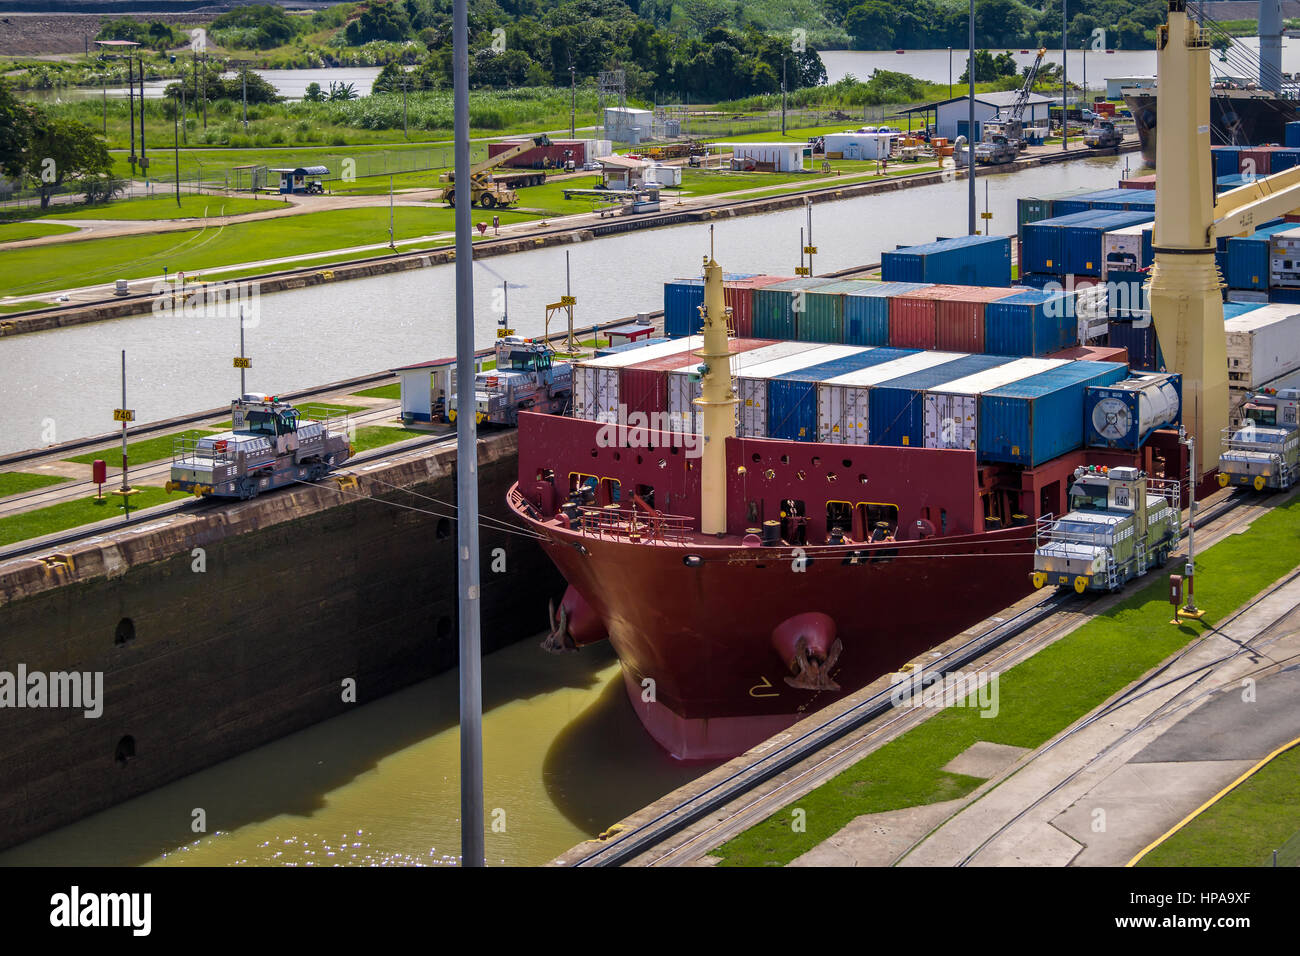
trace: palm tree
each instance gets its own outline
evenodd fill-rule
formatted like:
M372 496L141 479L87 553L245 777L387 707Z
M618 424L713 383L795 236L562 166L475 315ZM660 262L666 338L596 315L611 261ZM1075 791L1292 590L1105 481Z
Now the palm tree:
M328 97L330 101L336 101L356 99L360 96L356 91L353 83L344 84L340 82L331 82L330 89Z

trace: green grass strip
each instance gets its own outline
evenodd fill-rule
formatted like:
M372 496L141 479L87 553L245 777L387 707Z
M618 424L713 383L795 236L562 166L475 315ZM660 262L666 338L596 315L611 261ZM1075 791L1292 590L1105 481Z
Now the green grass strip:
M400 399L401 391L400 383L385 385L359 391L351 394L361 397L366 397L396 400Z
M55 475L49 475L15 472L0 472L0 497L12 495L37 489L70 480L66 477Z
M0 546L23 541L122 515L121 498L106 491L103 500L97 501L92 497L61 503L38 509L0 518ZM137 486L139 493L131 496L131 511L134 512L186 496L180 492L168 494L163 488L148 486Z
M175 439L193 440L212 434L207 430L192 429L128 443L128 456L130 465L139 465L171 457ZM65 461L89 465L97 459L103 459L110 467L120 467L121 463L120 443L103 449L64 459Z
M362 427L357 429L356 436L352 444L356 454L409 439L428 435L426 431L412 430L398 427L371 425Z
M0 242L13 242L53 235L73 233L78 231L77 227L68 225L49 223L23 222L0 224Z
M1143 858L1138 865L1143 867L1176 866L1271 866L1272 851L1279 848L1279 865L1296 866L1296 861L1283 849L1294 842L1300 827L1300 745L1281 754Z
M1035 749L1158 664L1207 628L1201 624L1171 625L1165 574L1159 574L1101 618L1096 618L1000 676L998 715L985 719L975 707L949 708L890 742L793 804L806 811L806 832L793 832L791 809L784 809L714 851L729 866L783 866L834 834L859 815L922 805L965 795L981 782L943 772L942 767L979 740ZM1198 605L1206 610L1205 624L1216 623L1296 566L1300 528L1300 499L1262 514L1245 534L1233 535L1197 555Z

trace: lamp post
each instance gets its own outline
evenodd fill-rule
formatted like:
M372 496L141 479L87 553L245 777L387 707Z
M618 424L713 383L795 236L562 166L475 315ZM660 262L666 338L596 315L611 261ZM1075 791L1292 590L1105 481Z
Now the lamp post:
M1068 23L1067 16L1068 0L1062 0L1062 136L1062 147L1063 151L1068 149L1068 70L1067 63L1068 41Z
M975 235L977 231L976 194L976 175L974 155L975 143L975 35L974 18L975 4L974 0L969 0L968 44L969 48L968 71L968 133L967 137L968 199L968 234Z
M576 139L576 72L574 66L570 65L569 70L571 77L571 109L570 140Z
M179 115L177 111L177 103L174 97L173 102L174 134L174 169L175 191L176 202L179 210L181 206L180 172L179 157Z
M781 86L782 100L781 127L782 135L786 136L786 93L787 89L786 70L787 57L784 53L782 56L782 77Z
M948 49L949 81L949 99L951 100L953 96L953 62L952 57L953 49L950 45Z

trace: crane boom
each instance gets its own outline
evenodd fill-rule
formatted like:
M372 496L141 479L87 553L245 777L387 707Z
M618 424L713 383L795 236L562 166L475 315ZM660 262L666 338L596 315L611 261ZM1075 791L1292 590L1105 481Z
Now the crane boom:
M548 147L553 144L546 134L541 135L516 143L510 148L496 155L472 165L469 170L470 178L477 178L482 174L505 163L518 156L535 148ZM454 181L454 176L449 173L442 173L439 178L443 182Z
M1013 106L1009 119L1011 123L1019 122L1022 118L1025 109L1035 80L1046 52L1046 47L1039 49L1036 59L1026 74L1026 79Z
M1213 225L1215 236L1238 236L1251 234L1256 227L1276 217L1300 211L1300 166L1276 174L1258 178L1244 186L1223 193L1217 197L1213 210L1214 218Z

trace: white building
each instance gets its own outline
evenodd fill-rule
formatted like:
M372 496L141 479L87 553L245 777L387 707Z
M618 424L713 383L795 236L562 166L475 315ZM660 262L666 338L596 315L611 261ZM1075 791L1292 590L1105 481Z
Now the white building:
M1134 76L1108 77L1106 81L1106 98L1115 99L1122 97L1122 90L1126 88L1133 88L1152 89L1156 86L1156 78L1153 74L1144 76Z
M808 150L808 145L800 143L716 143L710 145L711 150L731 152L733 156L732 167L743 170L750 169L775 172L791 172L803 170L803 156Z
M651 136L653 119L653 111L629 108L613 107L605 110L604 118L605 136L611 141L637 144Z
M843 132L823 136L826 154L840 154L840 158L851 160L868 160L888 157L892 139L899 134L859 131Z
M645 182L646 171L650 165L647 161L612 155L600 158L596 161L601 164L602 182L606 189L631 190L640 188Z
M969 107L968 97L961 96L920 107L913 107L910 112L932 112L935 118L936 135L954 140L959 136L967 135ZM1020 91L1007 91L980 93L975 96L975 129L973 139L979 140L984 122L1008 119ZM1038 93L1031 93L1022 115L1022 122L1027 126L1047 126L1049 105L1060 102Z

